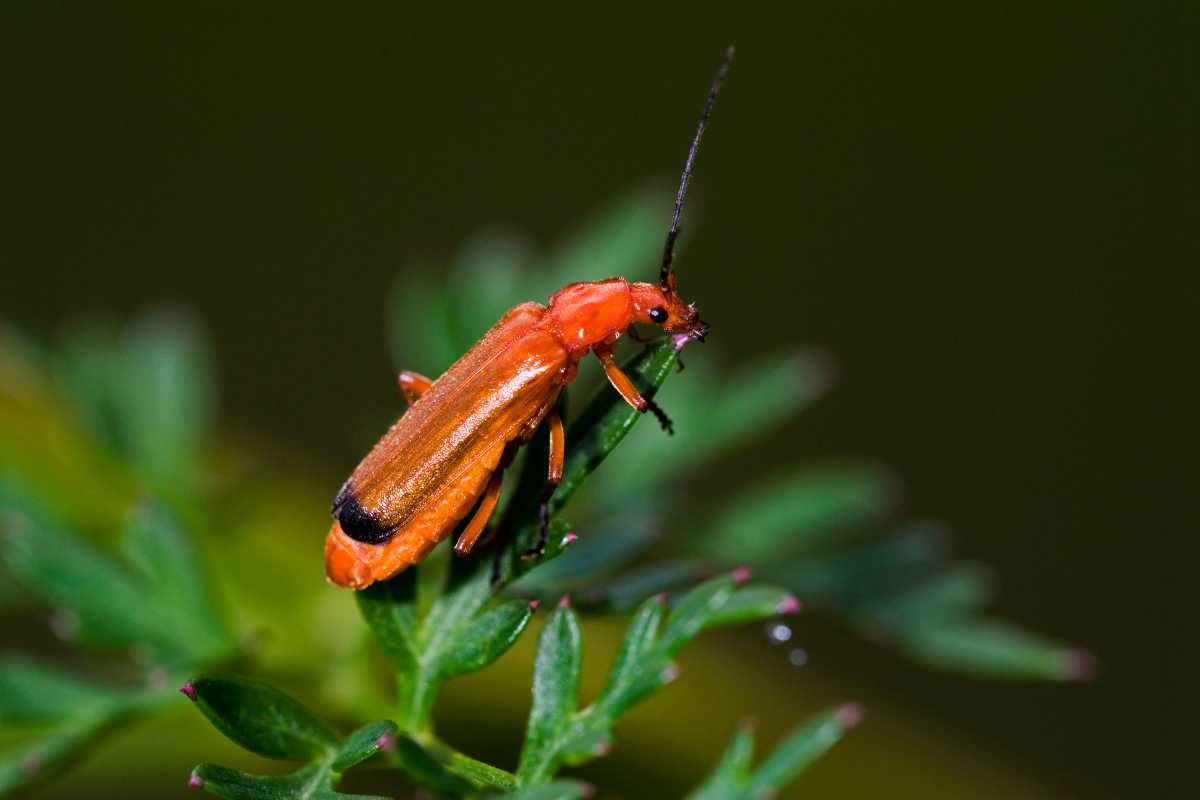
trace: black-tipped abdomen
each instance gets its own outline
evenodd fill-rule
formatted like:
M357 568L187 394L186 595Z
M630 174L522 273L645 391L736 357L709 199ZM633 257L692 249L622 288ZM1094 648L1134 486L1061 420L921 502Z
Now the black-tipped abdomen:
M333 504L333 515L338 521L343 531L352 539L367 544L380 544L390 539L395 532L395 527L383 524L360 504L349 486L345 486L339 493Z

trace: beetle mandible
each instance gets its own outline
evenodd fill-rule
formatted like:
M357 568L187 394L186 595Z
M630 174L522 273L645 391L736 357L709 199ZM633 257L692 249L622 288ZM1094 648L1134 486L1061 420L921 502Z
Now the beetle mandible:
M528 441L544 421L550 428L548 481L541 503L540 535L535 554L545 547L548 528L548 503L562 476L565 448L563 422L555 407L560 391L575 378L579 361L590 351L598 357L612 386L636 411L653 413L668 432L673 432L669 418L653 401L643 397L614 361L613 344L633 323L654 324L675 335L702 341L708 329L696 310L678 295L673 260L681 213L698 149L717 95L734 55L729 47L711 85L683 169L666 238L658 284L634 283L618 278L567 285L552 296L546 306L531 301L513 308L436 381L406 370L399 375L400 390L410 406L352 473L333 502L334 523L325 543L326 571L330 582L357 590L392 576L422 559L474 509L474 514L453 547L458 555L468 555L481 536L499 497L504 469L516 448Z

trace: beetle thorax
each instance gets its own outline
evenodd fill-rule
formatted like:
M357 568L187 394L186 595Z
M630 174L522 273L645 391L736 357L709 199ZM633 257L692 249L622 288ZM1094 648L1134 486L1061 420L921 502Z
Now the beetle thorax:
M563 288L550 298L548 313L564 346L573 353L581 353L599 344L610 342L627 329L633 320L634 312L629 283L620 277L601 281L571 284Z

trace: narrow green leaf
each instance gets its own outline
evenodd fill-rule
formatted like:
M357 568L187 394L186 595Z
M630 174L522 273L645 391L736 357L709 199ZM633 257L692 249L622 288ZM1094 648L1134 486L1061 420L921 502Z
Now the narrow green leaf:
M517 790L509 794L503 795L504 800L575 800L592 796L594 788L588 784L577 781L564 780L528 786Z
M125 568L84 540L67 534L48 513L27 495L22 496L9 481L0 483L0 506L6 513L4 536L0 541L0 556L9 570L22 584L43 601L70 611L70 623L59 631L64 635L103 644L141 644L170 653L177 653L183 648L176 640L171 620L163 610L146 601L145 587Z
M625 613L648 597L663 592L673 591L691 584L712 570L697 559L680 558L646 565L630 570L611 580L591 585L580 599L580 607L589 609L600 608L613 613Z
M751 797L761 797L766 792L782 788L826 752L843 737L846 731L858 724L863 713L857 705L847 705L826 711L795 729L776 748L754 773L750 781Z
M525 784L541 781L553 774L556 756L556 741L562 734L576 705L581 663L581 636L576 616L569 606L561 603L548 620L539 638L538 649L534 667L533 700L517 776Z
M1094 659L1085 651L1065 646L1007 624L988 620L980 620L944 625L917 627L901 639L905 649L920 660L935 666L986 676L1012 679L1072 681L1090 678L1095 668Z
M130 693L124 690L111 689L79 678L51 667L34 663L20 658L0 659L0 723L44 723L82 715L92 715L98 710L110 708L125 699Z
M670 655L705 628L721 610L734 594L735 584L733 577L729 575L724 575L713 578L687 593L672 610L661 638L664 652Z
M225 736L246 749L266 757L288 759L306 759L326 757L338 747L338 737L321 719L293 698L270 686L246 681L214 678L200 678L184 686L183 692L194 701L199 709Z
M360 727L350 734L341 744L337 755L331 766L334 771L343 772L353 766L366 760L380 751L393 745L398 729L396 724L389 720L379 720Z
M623 566L653 545L661 538L656 519L651 515L634 511L603 520L591 520L585 536L558 557L519 579L511 587L515 592L543 594L556 592L560 595L581 586L591 578L607 573ZM538 473L544 479L542 468Z
M753 730L748 726L742 726L735 733L721 759L704 783L688 795L688 800L736 800L745 794L745 785L748 781L754 743Z
M551 511L556 512L562 509L587 478L624 438L642 415L633 409L609 386L602 386L566 434L568 446L564 467L563 478L551 501ZM652 399L673 370L678 358L678 351L671 340L654 345L648 345L622 364L622 369L634 382L645 397Z
M472 793L476 790L488 790L509 791L517 786L516 778L510 773L471 758L455 750L428 734L416 736L400 733L397 737L393 748L390 752L393 762L412 778L424 786L438 791L460 795Z
M796 475L746 492L719 514L712 526L714 532L710 547L714 554L730 563L765 563L780 557L781 553L809 549L827 542L855 526L878 517L892 505L895 494L893 479L878 471L859 469L834 469Z
M749 440L763 437L826 391L830 371L825 359L811 352L770 357L746 367L718 374L700 359L695 367L690 362L687 372L663 394L662 404L675 420L679 435L666 444L650 430L635 432L623 446L619 458L631 468L606 471L601 479L605 495L629 496L651 494L664 480L698 469L720 455Z
M108 729L119 720L119 715L115 713L98 713L76 718L46 734L13 750L0 754L0 795L47 781L75 766L84 751Z
M173 638L199 662L217 660L231 653L235 647L231 634L217 615L209 589L201 570L195 548L177 516L158 503L146 503L137 508L129 517L121 541L121 551L146 584L150 601L171 617L170 628Z
M877 598L891 594L897 586L909 585L927 577L947 555L945 530L937 524L917 523L883 539L830 554L763 564L760 568L763 575L790 587L806 600L850 612L862 606L875 606Z
M485 613L478 616L463 628L455 638L454 646L438 655L435 675L442 679L483 669L501 656L515 643L527 626L533 614L529 603L523 600L514 600L499 605Z
M740 588L733 593L706 625L710 627L739 624L770 618L781 614L794 613L800 610L800 604L796 597L788 590L778 587L760 584Z
M418 624L415 607L416 595L417 569L410 569L389 580L375 583L363 590L355 593L360 612L385 654L391 661L396 671L407 678L417 673L421 647L418 637Z
M256 776L213 764L200 764L193 771L189 780L189 786L202 788L209 793L227 800L389 800L383 797L372 795L355 795L339 793L332 788L332 777L326 764L317 763L307 766L295 772L281 776Z
M962 620L978 612L992 596L994 582L989 571L978 565L959 565L904 591L880 597L876 608L866 608L864 613L874 625L903 630L917 626L936 625Z
M126 451L131 459L151 483L174 493L195 479L200 449L211 425L214 405L211 357L204 338L195 324L181 315L160 313L144 317L129 328L124 338L118 372L110 386Z
M657 640L658 631L665 613L665 604L658 598L650 598L642 603L633 615L609 673L607 682L596 704L603 714L609 718L615 718L623 708L633 704L638 698L632 696L632 690L638 683L639 674L648 668L653 670L656 665L647 663Z

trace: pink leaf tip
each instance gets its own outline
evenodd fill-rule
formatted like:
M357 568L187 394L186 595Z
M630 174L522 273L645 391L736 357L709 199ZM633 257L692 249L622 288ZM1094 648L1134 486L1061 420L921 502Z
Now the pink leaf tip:
M541 600L536 598L529 601L528 606L531 612L537 610L541 603Z
M802 608L802 604L795 595L787 594L780 602L777 607L778 614L794 614L799 613Z
M41 770L42 762L36 755L30 755L21 762L21 769L24 774L29 777L33 777Z
M844 728L849 729L854 727L861 723L865 715L863 707L858 703L849 703L840 707L837 712L837 720Z
M670 664L661 672L661 678L664 683L669 683L675 680L680 675L680 667L675 664Z
M571 604L570 598L569 594L564 594L560 599L558 603L558 608L570 608Z
M597 791L595 786L589 783L585 783L579 787L579 793L581 798L590 798L595 796Z
M668 597L667 592L660 592L653 595L653 599L658 603L665 606Z
M187 681L181 686L179 691L183 694L190 700L195 701L197 697L197 694L192 681Z
M735 584L743 584L751 578L752 570L747 566L740 566L732 571L731 576Z
M190 788L197 789L203 787L203 780L193 771L188 780L187 785Z
M393 747L395 743L395 737L389 733L380 736L376 741L376 745L379 750L390 751Z
M573 543L579 539L578 535L573 531L569 531L564 537L562 541L562 546L567 546Z

